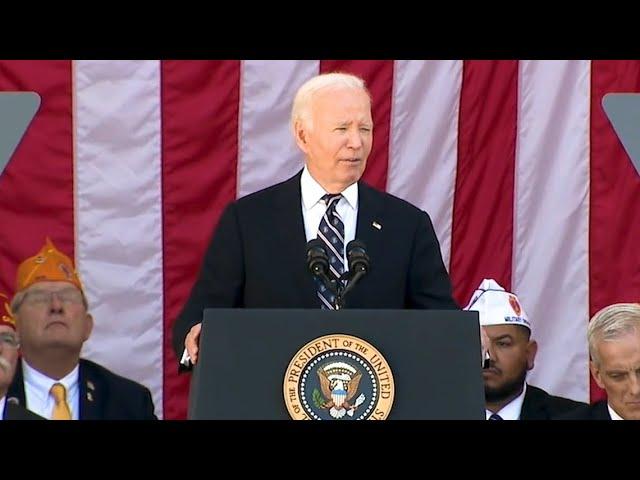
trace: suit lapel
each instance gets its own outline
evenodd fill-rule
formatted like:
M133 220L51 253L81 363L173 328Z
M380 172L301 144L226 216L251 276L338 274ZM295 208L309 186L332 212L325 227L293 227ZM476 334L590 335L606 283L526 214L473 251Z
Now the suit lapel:
M368 251L380 251L383 245L383 222L381 216L383 203L380 194L370 187L362 182L358 182L358 214L356 230L356 238L364 243Z
M5 406L4 417L2 417L6 420L45 420L44 418L28 410L22 406L14 404L10 402L6 402Z
M547 415L544 406L543 399L543 395L530 385L527 385L527 390L525 394L520 416L521 420L529 420L546 419Z
M604 420L612 420L611 416L608 409L608 405L607 401L600 401L602 402L598 403L594 409L595 417L595 419Z
M4 413L3 420L22 420L26 418L26 416L19 406L16 405L7 401L5 403Z
M306 269L306 237L301 202L301 194L300 179L302 170L298 174L283 184L276 198L276 213L274 220L274 230L279 236L279 244L282 249L281 253L281 266L293 262L292 270L293 274L292 285L296 285L291 297L298 297L293 301L293 305L301 305L305 308L317 308L319 304L316 295L313 277Z
M375 259L374 262L384 261L385 256L384 247L385 244L384 239L387 232L384 228L383 207L383 203L382 196L371 187L362 182L358 182L358 210L355 239L364 243L367 252L370 258ZM347 301L347 308L356 308L360 306L368 304L367 297L369 294L365 285L366 279L359 286L350 292Z
M11 398L17 398L18 404L26 408L26 397L25 393L23 373L22 368L22 362L20 359L17 363L15 375L7 393L7 400Z
M79 404L80 406L79 419L84 420L94 420L102 418L103 403L104 397L100 384L97 377L93 373L90 365L81 359L79 366Z
M2 413L2 419L5 420L16 420L18 419L15 405L7 401L8 399L9 398L5 399L4 411Z

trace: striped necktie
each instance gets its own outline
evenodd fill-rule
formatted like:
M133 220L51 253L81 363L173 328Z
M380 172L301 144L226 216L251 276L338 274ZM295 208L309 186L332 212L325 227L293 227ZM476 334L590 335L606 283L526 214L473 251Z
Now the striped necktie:
M317 238L324 242L329 261L329 277L338 279L345 270L344 261L344 223L335 209L342 196L341 194L326 194L322 198L327 207L319 225ZM334 310L335 295L329 290L324 285L320 279L316 277L317 291L318 296L321 302L321 308L326 309Z

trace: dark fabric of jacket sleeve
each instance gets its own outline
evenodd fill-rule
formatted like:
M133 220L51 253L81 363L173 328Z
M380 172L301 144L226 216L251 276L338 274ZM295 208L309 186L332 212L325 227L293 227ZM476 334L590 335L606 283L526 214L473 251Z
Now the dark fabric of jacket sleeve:
M586 403L580 402L567 398L551 395L541 388L528 384L520 416L520 420L547 420L582 407L587 407Z
M13 404L8 401L5 405L4 416L4 420L46 420L46 419L34 413L19 405Z
M96 363L86 359L81 359L79 376L80 392L80 420L157 420L151 393L147 387L133 380L119 375Z
M584 405L563 414L555 416L553 420L612 420L608 410L607 402L606 400L602 400L594 404L588 405Z
M452 288L449 276L443 262L439 243L430 218L425 212L421 212L414 236L414 244L409 274L407 308L428 309L456 309L460 308L452 296Z
M237 214L236 206L233 202L224 211L218 223L206 252L200 272L182 311L174 324L172 331L172 342L177 358L181 358L184 348L184 341L187 334L194 325L202 321L203 312L204 308L229 308L242 306L244 275L244 263L242 247L242 241Z
M144 387L144 389L140 391L140 395L139 402L140 406L136 411L141 412L141 420L157 420L157 416L155 415L154 406L151 393L148 388Z

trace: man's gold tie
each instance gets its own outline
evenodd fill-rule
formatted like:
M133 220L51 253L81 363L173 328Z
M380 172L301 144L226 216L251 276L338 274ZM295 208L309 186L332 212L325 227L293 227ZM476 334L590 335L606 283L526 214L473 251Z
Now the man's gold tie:
M70 409L67 402L67 394L66 389L63 384L59 383L55 383L51 388L50 393L54 397L55 403L52 414L52 420L72 420Z

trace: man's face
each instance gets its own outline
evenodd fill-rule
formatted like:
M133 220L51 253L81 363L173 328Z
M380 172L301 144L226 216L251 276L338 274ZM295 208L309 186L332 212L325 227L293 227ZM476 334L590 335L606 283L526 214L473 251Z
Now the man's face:
M535 356L537 351L537 345L535 341L529 341L528 331L525 327L517 325L492 325L484 327L490 341L489 351L491 356L490 367L483 370L483 377L485 389L485 398L487 402L498 402L514 396L521 390L526 379L526 374L534 365Z
M640 420L640 329L618 338L605 341L601 340L597 345L597 356L600 361L597 365L593 360L590 364L591 371L598 385L607 391L608 401L615 412L627 420Z
M92 317L87 313L80 290L75 286L67 282L39 282L29 287L22 302L14 313L23 351L26 357L31 351L49 348L67 349L73 351L79 351L85 341L89 338L93 325Z
M0 325L0 397L5 395L13 379L15 372L18 356L18 338L16 332L10 327L6 325Z
M343 87L328 87L315 93L311 101L311 125L300 121L296 127L296 142L307 157L307 166L312 176L330 193L338 193L359 180L365 170L367 159L371 151L373 139L373 125L370 101L366 91Z

